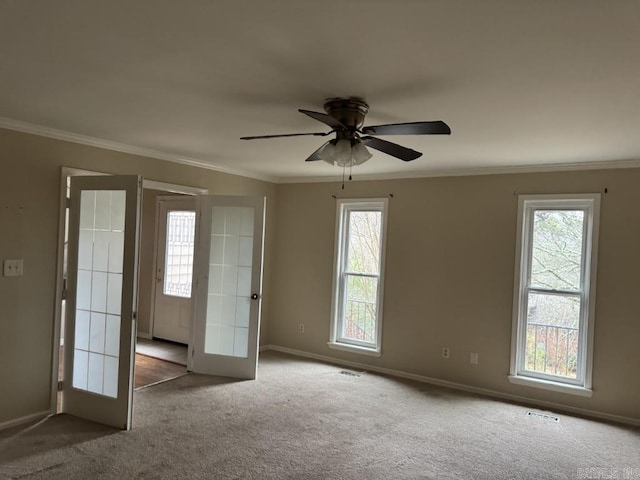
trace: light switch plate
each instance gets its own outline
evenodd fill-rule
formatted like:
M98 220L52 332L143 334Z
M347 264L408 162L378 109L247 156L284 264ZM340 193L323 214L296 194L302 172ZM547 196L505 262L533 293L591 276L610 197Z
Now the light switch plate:
M470 354L470 363L476 365L478 364L478 353L472 352Z
M23 275L23 259L5 259L3 262L3 277L18 277Z

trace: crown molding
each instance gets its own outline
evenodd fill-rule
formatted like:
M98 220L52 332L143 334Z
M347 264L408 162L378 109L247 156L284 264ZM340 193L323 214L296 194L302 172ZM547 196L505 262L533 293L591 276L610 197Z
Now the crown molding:
M50 138L134 155L158 159L180 164L202 168L228 174L251 178L268 182L276 183L278 178L270 176L214 164L202 160L135 146L88 136L29 123L0 116L0 128L17 131Z
M469 176L538 173L546 173L572 171L595 170L629 168L640 168L640 159L632 159L630 160L620 160L585 162L549 164L513 166L467 168L447 169L411 172L353 175L353 181L397 180L406 179L440 177ZM297 183L310 183L343 182L342 176L323 176L321 177L283 177L277 178L276 183L282 184Z
M0 116L0 128L11 130L129 154L153 158L171 162L259 180L278 184L342 182L342 175L298 177L279 177L231 168L207 162L202 160L106 140L20 121ZM420 171L355 175L353 181L394 180L439 177L470 176L535 173L546 173L571 171L613 169L626 168L640 168L640 159L620 160L531 165L466 168L460 168Z

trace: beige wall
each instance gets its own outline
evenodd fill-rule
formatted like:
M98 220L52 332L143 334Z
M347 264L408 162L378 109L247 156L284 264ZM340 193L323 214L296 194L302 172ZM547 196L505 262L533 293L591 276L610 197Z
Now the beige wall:
M640 419L640 376L636 374L640 333L637 300L640 290L640 169L442 178L348 183L343 192L337 183L280 185L275 269L272 278L273 296L269 337L270 344L445 380L569 406ZM607 187L609 193L602 195L594 351L593 398L586 398L510 384L508 379L510 356L517 200L515 194L601 192ZM360 197L378 197L393 193L389 208L385 288L382 357L378 358L328 349L329 334L336 206L332 194ZM479 365L469 364L469 352L479 352ZM440 357L443 346L450 347L451 359ZM305 323L305 333L299 334L298 324Z
M24 276L17 278L0 278L0 383L3 392L0 396L0 424L12 420L49 409L52 348L53 344L55 287L60 178L62 166L119 174L139 174L148 179L209 189L211 194L267 195L267 215L265 245L263 323L260 342L265 343L269 320L270 282L275 234L275 220L277 188L274 184L193 167L0 129L0 258L24 258Z
M0 279L0 381L4 393L0 397L0 423L49 409L60 167L66 166L113 173L140 174L149 179L204 188L215 194L267 195L267 209L262 344L267 343L509 393L612 414L640 418L640 377L634 373L640 329L635 298L640 290L640 188L640 169L536 174L479 176L349 183L343 193L334 183L279 185L162 161L0 129L0 258L24 258L24 277ZM517 199L514 193L604 192L602 199L595 330L594 395L589 399L508 384ZM390 201L384 306L383 357L377 358L330 350L328 345L335 221L335 202L331 194L360 197L384 196L394 193ZM468 356L470 351L479 352L479 366L469 365ZM443 345L451 349L451 358L445 361L439 354ZM305 323L305 334L298 333L298 323Z

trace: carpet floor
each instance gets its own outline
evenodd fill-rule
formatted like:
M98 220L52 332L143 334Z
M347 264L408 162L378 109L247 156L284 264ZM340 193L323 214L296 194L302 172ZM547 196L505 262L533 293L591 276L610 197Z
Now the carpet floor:
M258 380L240 381L192 374L135 392L134 425L130 432L122 432L61 414L30 426L0 431L0 478L15 479L409 479L519 479L640 478L640 433L638 429L553 413L560 421L526 414L530 408L437 387L371 373L348 375L339 367L268 351L260 356Z

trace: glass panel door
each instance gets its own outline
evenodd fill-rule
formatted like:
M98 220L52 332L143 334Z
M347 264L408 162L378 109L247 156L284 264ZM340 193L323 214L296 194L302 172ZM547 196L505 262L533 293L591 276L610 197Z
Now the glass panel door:
M135 296L139 214L140 180L138 176L97 176L93 177L72 177L70 203L68 303L65 338L65 371L63 387L62 411L87 419L125 429L130 428L131 386L133 359Z
M195 239L196 202L194 197L163 196L158 198L158 222L156 272L156 282L152 331L154 337L188 345L191 333L192 311L191 301Z
M242 378L256 378L262 265L264 213L265 198L224 196L200 197L198 211L200 216L198 227L199 244L196 253L196 262L198 292L194 300L196 316L193 344L192 369L197 372Z

